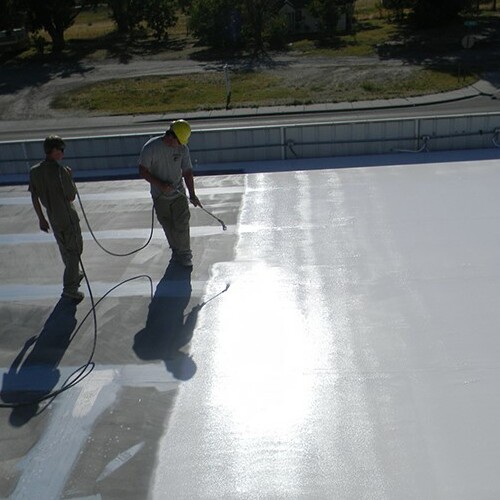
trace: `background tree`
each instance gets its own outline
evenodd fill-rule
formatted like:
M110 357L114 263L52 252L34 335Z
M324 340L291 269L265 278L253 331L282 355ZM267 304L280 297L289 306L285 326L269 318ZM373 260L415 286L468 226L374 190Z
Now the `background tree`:
M27 12L27 19L30 30L35 32L40 29L44 29L49 35L52 41L52 50L55 54L61 52L65 46L64 32L73 24L79 11L76 6L75 0L24 0L24 5Z
M340 15L340 4L344 4L338 0L310 0L309 4L309 8L312 14L318 19L320 32L325 36L329 38L335 35Z
M111 10L111 16L117 27L118 33L127 34L133 32L144 18L144 1L140 0L108 0L108 5Z
M412 0L383 0L382 5L384 8L389 10L394 13L394 17L397 21L401 21L404 17L405 9L412 7Z
M10 31L16 28L20 28L25 26L26 12L22 7L18 1L12 0L0 0L0 12L2 12L2 15L0 19L0 30L5 30Z
M190 27L201 42L205 43L215 48L238 48L245 47L251 49L255 54L264 50L265 32L269 26L269 22L275 14L272 7L273 3L268 0L194 0L190 10Z
M284 49L288 40L289 32L289 27L286 18L283 16L278 15L268 18L265 25L265 31L264 33L266 42L271 49L279 50Z
M337 31L337 27L341 16L344 12L346 15L346 29L349 33L352 29L352 22L355 0L309 0L309 8L312 14L318 19L320 32L326 38L330 38L335 36Z
M154 31L155 35L158 40L168 40L168 29L176 24L178 19L177 14L177 10L179 7L177 0L146 0L144 3L144 19L149 27Z
M264 50L264 32L266 24L266 21L274 15L273 7L273 3L268 0L242 0L242 16L244 28L243 35L244 35L245 43L256 54Z
M194 0L189 11L190 14L189 25L194 34L201 42L214 48L221 49L231 48L239 45L241 22L239 16L239 12L235 7L235 0Z
M415 4L413 10L414 18L418 26L425 27L431 27L444 26L456 20L461 12L466 9L471 7L471 0L414 0Z
M178 6L181 12L182 12L185 14L189 12L191 7L193 3L193 0L178 0Z

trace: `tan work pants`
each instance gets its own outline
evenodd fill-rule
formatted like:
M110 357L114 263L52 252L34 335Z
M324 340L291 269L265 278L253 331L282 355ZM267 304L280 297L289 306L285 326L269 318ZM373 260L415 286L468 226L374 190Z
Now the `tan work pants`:
M63 277L63 292L75 292L78 290L80 281L79 278L79 263L83 248L83 243L81 233L78 226L78 228L70 227L64 231L54 230L54 235L59 248L62 259L65 266L65 269Z
M164 196L160 196L154 199L154 205L157 218L164 231L170 247L174 253L191 256L190 239L190 225L189 227L190 215L189 204L187 199L183 194L172 198Z

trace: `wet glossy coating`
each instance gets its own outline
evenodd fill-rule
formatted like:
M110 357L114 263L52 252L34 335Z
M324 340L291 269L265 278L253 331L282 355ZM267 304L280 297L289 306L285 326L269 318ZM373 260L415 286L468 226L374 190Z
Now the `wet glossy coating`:
M98 337L94 371L86 380L60 396L38 417L10 409L0 409L0 498L53 498L251 499L258 498L363 499L476 499L500 497L499 363L500 281L498 270L500 159L476 161L471 153L469 161L417 164L385 166L253 174L197 178L198 194L205 208L226 223L228 231L203 211L192 208L193 272L168 264L169 255L162 232L156 228L151 245L133 257L115 258L103 254L85 233L84 262L97 300L119 281L146 273L153 280L152 292L147 278L137 278L114 291L97 307ZM62 268L52 237L38 232L25 187L4 187L0 189L1 222L0 347L3 398L21 394L20 379L29 386L37 372L40 390L56 379L55 388L88 356L92 342L92 321L87 321L59 359L53 354L89 310L89 295L75 312L58 303ZM123 252L139 246L148 234L150 203L143 180L80 184L80 193L93 228L106 246ZM16 372L12 365L27 340L35 334L39 340L25 352ZM25 362L36 357L45 363ZM48 348L37 347L44 338Z

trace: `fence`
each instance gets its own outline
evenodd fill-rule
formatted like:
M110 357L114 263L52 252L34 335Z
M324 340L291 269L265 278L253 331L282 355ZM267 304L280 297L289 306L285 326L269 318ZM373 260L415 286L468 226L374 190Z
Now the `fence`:
M397 152L449 151L454 150L500 147L500 113L482 113L469 115L352 121L336 121L308 124L245 127L195 130L190 141L191 155L199 173L218 171L232 171L236 162L248 162L359 155L374 155ZM65 160L77 172L118 174L137 170L139 153L144 143L156 134L139 134L65 138L67 145ZM41 140L0 142L0 176L15 176L22 178L27 175L30 166L39 161L43 155Z

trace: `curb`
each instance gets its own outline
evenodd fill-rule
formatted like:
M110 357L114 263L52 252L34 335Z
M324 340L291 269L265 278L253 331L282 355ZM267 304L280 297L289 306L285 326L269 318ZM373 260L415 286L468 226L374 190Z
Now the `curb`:
M254 116L276 116L290 114L315 114L322 113L392 109L396 108L415 107L433 104L457 102L479 96L488 96L496 100L496 94L500 92L493 84L484 80L479 80L472 85L452 91L413 97L334 103L327 103L307 105L285 106L273 106L249 108L238 108L200 112L189 112L182 115L185 119L200 120L208 120L214 118L234 118ZM150 123L168 121L172 120L171 115L150 115L150 119L140 119L140 115L134 115L139 123Z

